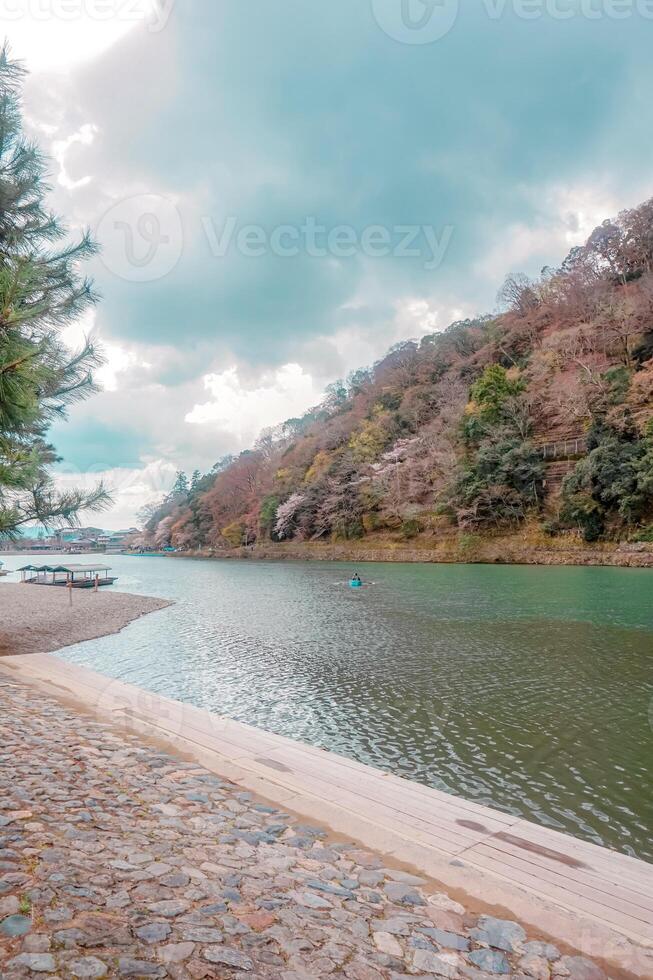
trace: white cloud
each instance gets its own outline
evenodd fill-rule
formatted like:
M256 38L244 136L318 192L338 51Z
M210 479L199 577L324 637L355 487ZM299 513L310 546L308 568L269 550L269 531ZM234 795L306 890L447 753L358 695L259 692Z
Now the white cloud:
M621 209L634 206L650 194L650 187L634 194L632 187L618 189L607 182L596 182L591 184L567 185L557 184L542 188L522 190L528 205L537 204L537 216L533 222L516 222L504 229L499 229L490 248L474 268L473 272L495 284L498 290L505 276L512 272L529 271L535 261L543 262L552 257L555 262L561 261L572 248L585 242L593 230L605 219L614 217Z
M265 373L254 387L247 387L240 379L238 368L234 366L220 373L207 374L204 378L204 386L211 395L211 399L203 404L197 404L185 417L186 422L197 425L211 424L235 436L242 448L251 445L263 426L272 426L304 412L319 400L321 392L315 385L312 377L299 364L289 363L273 371Z
M69 467L60 468L54 477L58 489L80 488L89 491L99 482L103 481L113 494L114 504L110 511L102 514L87 512L81 515L82 524L105 527L115 530L135 525L137 512L145 505L156 502L172 488L177 468L170 462L158 459L149 461L141 469L117 468L105 470L89 470L82 472Z
M118 390L119 386L118 375L136 367L149 368L148 363L139 359L135 353L117 345L111 344L103 344L103 350L106 360L102 367L95 372L95 378L98 383L105 391L114 392Z
M420 340L422 336L445 329L453 321L474 315L477 310L469 303L461 304L460 299L454 300L450 297L440 300L408 296L397 300L394 304L394 314L387 319L364 323L354 323L329 335L325 335L308 341L299 349L302 361L311 371L315 379L319 379L322 388L337 378L346 376L350 371L371 365L385 355L391 347L398 343L412 339ZM355 306L351 314L355 321ZM360 304L365 305L362 295Z
M58 183L68 190L74 190L84 186L91 181L92 177L87 175L75 180L70 177L67 172L65 159L67 150L76 143L86 146L91 145L98 130L94 124L88 123L83 125L75 132L65 139L52 141L52 156L59 165Z
M457 297L452 301L450 296L448 302L439 302L435 306L435 300L417 299L403 299L396 304L396 321L401 335L398 339L412 337L419 339L425 335L443 330L453 322L473 316L478 312L472 304L461 302L461 297Z
M81 63L97 57L140 24L147 24L152 29L161 29L162 21L158 12L157 0L0 0L0 22L12 48L13 55L27 62L32 72L46 71L67 72Z
M86 339L95 333L96 329L97 310L94 308L89 308L82 316L62 329L60 335L62 340L71 351L75 351L84 345Z
M94 379L105 392L116 392L120 386L119 376L135 369L149 370L152 364L142 357L142 345L134 345L132 349L112 342L102 342L96 327L97 309L90 309L83 317L63 330L61 335L64 342L72 352L79 350L89 337L98 338L105 361L102 366L94 371Z

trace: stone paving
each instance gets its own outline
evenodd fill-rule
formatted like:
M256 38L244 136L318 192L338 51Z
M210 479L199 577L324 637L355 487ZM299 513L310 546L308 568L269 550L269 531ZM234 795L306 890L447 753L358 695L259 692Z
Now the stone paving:
M211 773L78 713L30 688L0 680L0 978L91 978L276 978L290 980L325 977L353 980L407 980L412 977L479 980L506 975L534 980L605 980L603 970L585 958L561 954L555 946L530 938L518 923L470 913L424 880L386 866L382 858L354 844L333 841L322 828L305 825Z

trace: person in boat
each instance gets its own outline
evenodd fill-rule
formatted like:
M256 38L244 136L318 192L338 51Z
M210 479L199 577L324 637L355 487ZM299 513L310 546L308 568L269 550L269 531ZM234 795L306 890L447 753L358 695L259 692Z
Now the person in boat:
M358 573L355 573L352 577L351 581L362 585L362 581Z

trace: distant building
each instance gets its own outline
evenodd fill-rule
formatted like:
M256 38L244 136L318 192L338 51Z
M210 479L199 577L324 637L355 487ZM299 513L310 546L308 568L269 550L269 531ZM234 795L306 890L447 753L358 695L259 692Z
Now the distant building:
M125 546L127 539L133 535L138 533L138 529L134 528L129 528L116 531L108 531L98 537L97 542L100 547L106 550L120 550Z
M15 546L15 550L35 552L86 553L109 551L119 551L126 547L130 538L140 533L138 529L133 527L115 531L105 530L93 527L76 528L66 527L49 534L41 532L38 538L23 537Z
M72 527L60 529L45 539L52 546L56 548L57 546L66 548L72 546L78 547L83 545L86 547L89 543L96 544L99 536L103 534L102 529L91 527L78 528Z

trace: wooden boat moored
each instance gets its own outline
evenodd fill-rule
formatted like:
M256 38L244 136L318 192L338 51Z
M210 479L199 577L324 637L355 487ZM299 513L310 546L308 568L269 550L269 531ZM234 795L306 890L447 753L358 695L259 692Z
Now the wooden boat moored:
M28 584L80 588L92 588L110 585L117 581L117 577L109 576L110 567L102 565L72 565L44 565L40 566L28 565L18 569L21 575L21 582ZM28 577L30 573L34 573L32 577Z

